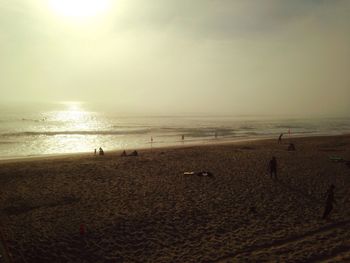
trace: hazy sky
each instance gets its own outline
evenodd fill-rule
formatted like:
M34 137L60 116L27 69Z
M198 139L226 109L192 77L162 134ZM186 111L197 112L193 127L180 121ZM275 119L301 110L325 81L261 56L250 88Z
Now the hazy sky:
M350 115L350 1L292 0L117 0L62 0L65 4L59 4L53 0L0 0L0 85L1 91L0 104L12 101L28 102L55 101L85 101L112 108L116 111L160 113L261 114L305 114Z

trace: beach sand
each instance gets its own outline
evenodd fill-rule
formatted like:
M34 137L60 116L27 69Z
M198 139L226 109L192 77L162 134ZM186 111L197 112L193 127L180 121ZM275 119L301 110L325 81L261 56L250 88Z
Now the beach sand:
M252 141L219 145L195 146L179 148L166 148L140 151L139 157L120 157L118 153L106 152L106 156L68 156L38 160L21 160L2 162L0 166L0 218L3 235L14 262L320 262L350 262L350 168L345 163L331 161L329 156L336 155L350 161L350 136L336 136L292 139L296 147L296 152L287 152L288 138L284 139L282 144L277 144L277 140ZM331 183L335 184L335 195L337 202L329 219L322 220L326 191ZM278 181L270 179L267 168L268 162L273 154L278 160ZM184 171L212 171L213 178L194 175L185 176Z

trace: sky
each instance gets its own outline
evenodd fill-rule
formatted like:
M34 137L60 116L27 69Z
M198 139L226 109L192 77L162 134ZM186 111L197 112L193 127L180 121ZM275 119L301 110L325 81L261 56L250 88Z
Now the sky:
M350 116L350 0L325 1L321 0L150 0L60 0L0 0L0 104L13 103L34 103L64 101L83 101L98 108L122 112L160 114L212 114L235 115L268 114L311 116L315 115Z

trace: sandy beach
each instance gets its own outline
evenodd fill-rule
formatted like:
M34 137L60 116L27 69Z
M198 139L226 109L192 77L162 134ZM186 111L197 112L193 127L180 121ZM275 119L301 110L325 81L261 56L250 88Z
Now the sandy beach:
M280 145L274 140L251 141L228 144L142 150L137 157L120 157L118 152L106 152L106 156L77 155L37 160L15 160L0 163L0 219L3 235L13 262L328 262L345 262L350 260L350 169L345 162L330 160L331 155L350 161L350 136L329 136L292 139L297 151L287 151L289 139L284 139ZM325 203L325 193L332 182L335 186L335 198L337 202L329 219L321 219ZM276 156L278 164L278 180L271 179L267 167L272 156ZM210 171L213 177L183 174L192 171Z

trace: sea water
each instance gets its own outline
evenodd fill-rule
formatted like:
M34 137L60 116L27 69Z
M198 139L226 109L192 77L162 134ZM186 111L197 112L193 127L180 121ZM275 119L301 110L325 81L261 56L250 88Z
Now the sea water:
M130 150L155 147L209 143L271 137L278 138L280 133L285 133L284 138L292 138L297 136L350 134L350 118L303 118L260 116L139 116L122 115L117 113L108 113L101 111L93 111L75 104L71 104L55 109L36 109L35 107L30 110L2 106L0 116L0 159L73 153L92 152L97 148L102 147L106 153L111 150Z

